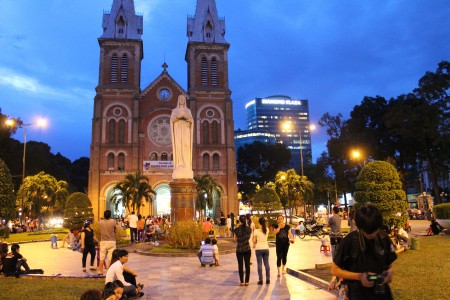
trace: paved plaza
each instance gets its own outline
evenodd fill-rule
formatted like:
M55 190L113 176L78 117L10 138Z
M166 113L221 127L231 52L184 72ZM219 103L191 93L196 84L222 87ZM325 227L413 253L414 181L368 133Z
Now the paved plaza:
M145 285L143 292L148 299L241 299L336 299L330 293L288 274L277 277L276 258L275 248L271 247L270 252L271 284L258 285L256 257L252 257L250 285L246 287L239 286L239 278L235 253L220 255L220 267L201 267L197 257L168 257L146 256L130 252L128 266L137 271L139 275L137 280ZM31 268L43 268L46 275L58 274L65 275L85 275L81 268L81 253L65 248L51 249L49 242L21 244L21 253L28 259ZM320 242L317 238L305 242L296 237L296 242L291 247L289 251L287 267L293 269L314 268L316 263L324 263L331 262L331 258L319 252ZM96 274L96 272L87 270L87 274Z
M130 252L128 265L139 273L137 281L144 284L144 299L312 299L316 300L336 298L328 292L288 274L277 277L275 248L270 249L271 284L261 286L256 284L258 280L256 261L254 255L252 259L250 285L246 287L239 286L239 278L235 253L220 255L220 266L201 268L197 257L170 257L148 256ZM81 276L85 275L81 268L81 253L65 248L51 249L49 242L26 243L21 245L21 253L29 259L30 268L43 268L46 275L56 274ZM320 252L320 241L316 238L309 240L302 240L297 237L289 250L287 267L294 270L314 268L316 264L330 263L332 258ZM424 234L429 221L414 221L412 234ZM96 274L96 272L87 270L87 274Z

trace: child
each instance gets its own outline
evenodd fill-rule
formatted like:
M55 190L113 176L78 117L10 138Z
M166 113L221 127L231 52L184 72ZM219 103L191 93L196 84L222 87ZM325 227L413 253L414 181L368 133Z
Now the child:
M50 238L51 244L51 248L54 249L58 249L57 239L57 235L53 234L52 234Z
M212 240L212 244L214 249L214 256L215 262L215 266L219 266L219 250L217 245L217 241L214 237Z

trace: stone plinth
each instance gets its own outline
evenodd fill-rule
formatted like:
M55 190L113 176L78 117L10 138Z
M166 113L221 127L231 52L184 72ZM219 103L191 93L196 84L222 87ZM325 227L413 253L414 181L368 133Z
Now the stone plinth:
M176 179L178 180L173 180L169 183L171 190L171 221L174 222L184 220L190 220L194 219L195 211L195 206L194 206L196 191L196 182L191 179Z

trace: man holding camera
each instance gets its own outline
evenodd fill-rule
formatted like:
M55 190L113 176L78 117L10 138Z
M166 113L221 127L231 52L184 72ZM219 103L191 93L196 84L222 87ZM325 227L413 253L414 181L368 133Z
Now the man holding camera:
M380 229L383 224L383 219L379 210L373 204L367 204L360 208L356 213L355 219L358 230L352 232L342 239L336 254L334 258L331 271L336 277L344 279L344 283L347 287L347 295L348 299L393 299L388 283L392 281L393 270L391 265L396 259L395 248L387 235L380 234Z

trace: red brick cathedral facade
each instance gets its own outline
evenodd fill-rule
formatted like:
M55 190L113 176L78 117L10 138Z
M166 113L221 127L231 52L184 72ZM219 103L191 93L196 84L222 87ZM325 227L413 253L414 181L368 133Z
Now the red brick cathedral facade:
M188 41L185 59L188 67L188 83L187 92L170 76L164 63L162 72L156 79L141 90L141 62L143 58L143 17L135 15L134 0L113 0L111 12L103 14L103 34L98 40L100 48L99 80L94 101L88 195L93 205L96 220L102 217L104 209L112 209L114 216L125 216L128 212L111 204L110 200L114 193L113 188L118 181L123 180L126 174L141 171L150 179L150 184L157 193L153 203L147 203L140 209L143 215L170 214L170 184L172 171L172 149L170 127L170 118L171 110L176 107L178 96L186 93L195 123L194 132L193 166L194 176L209 174L215 177L224 189L222 199L215 199L214 206L209 213L214 216L220 211L238 213L236 160L231 93L228 84L228 53L229 45L225 39L225 21L218 17L215 0L198 0L195 17L189 17L187 21L187 31Z

